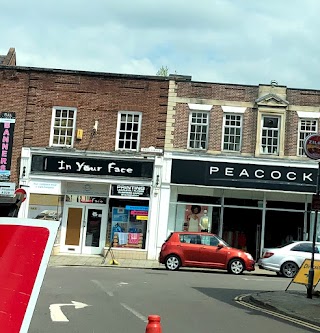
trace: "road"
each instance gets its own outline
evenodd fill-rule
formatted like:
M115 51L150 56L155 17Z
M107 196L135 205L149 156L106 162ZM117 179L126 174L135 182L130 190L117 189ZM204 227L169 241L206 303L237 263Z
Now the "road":
M197 270L182 270L175 272L169 272L163 269L154 270L96 267L49 267L47 271L28 333L106 333L144 333L148 314L157 314L161 316L163 333L201 333L216 332L227 333L236 331L238 333L268 333L272 332L291 333L300 333L309 331L295 324L277 319L260 312L242 306L235 302L235 297L261 290L285 290L290 280L272 275L257 275L249 273L238 276L231 275L224 272ZM300 290L303 286L295 285L291 287Z

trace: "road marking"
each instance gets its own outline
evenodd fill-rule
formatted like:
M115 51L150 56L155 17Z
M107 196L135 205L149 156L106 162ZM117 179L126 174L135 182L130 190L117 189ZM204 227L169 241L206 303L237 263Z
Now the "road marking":
M113 292L110 291L105 288L99 281L95 280L90 280L95 284L107 294L111 297L115 296L114 295Z
M127 285L129 284L125 282L121 282L117 284L118 286Z
M144 322L147 323L148 321L148 319L140 313L135 310L127 305L123 303L120 303L121 305L122 306L127 310L133 314L138 318Z
M270 278L266 279L262 279L250 278L242 278L243 280L250 281L282 281L278 279L268 279Z
M69 304L51 304L49 307L51 319L54 322L69 322L68 318L66 317L62 311L61 307L64 306L73 306L76 308L74 309L79 309L87 307L88 305L84 303L73 301Z
M236 296L234 300L239 304L257 311L262 312L281 319L292 322L301 326L320 332L320 327L289 316L265 309L249 303L243 300L244 297L250 296L250 294L246 294L244 295Z

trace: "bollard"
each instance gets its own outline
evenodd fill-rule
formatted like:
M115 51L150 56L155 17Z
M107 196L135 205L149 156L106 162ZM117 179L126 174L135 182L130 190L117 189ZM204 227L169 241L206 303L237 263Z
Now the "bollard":
M159 315L149 315L148 318L148 324L147 324L145 333L162 333L162 330L160 321L161 319Z

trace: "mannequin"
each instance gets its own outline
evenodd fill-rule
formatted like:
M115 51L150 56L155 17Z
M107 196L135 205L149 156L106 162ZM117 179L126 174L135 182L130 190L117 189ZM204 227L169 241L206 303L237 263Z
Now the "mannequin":
M209 217L207 215L207 210L205 209L202 217L201 217L199 225L201 229L201 232L208 232L209 228L210 228Z

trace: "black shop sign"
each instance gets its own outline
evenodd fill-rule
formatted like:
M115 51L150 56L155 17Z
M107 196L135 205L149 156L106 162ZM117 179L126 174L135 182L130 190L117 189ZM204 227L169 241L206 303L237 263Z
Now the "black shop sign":
M205 161L183 160L172 160L172 169L171 182L175 184L187 184L226 187L262 189L286 191L305 192L314 193L316 190L317 166L313 168L294 167L275 165L266 165L243 163L213 162Z
M150 195L150 188L149 186L131 185L115 185L115 184L111 186L111 194L112 196L129 197L149 197Z
M73 174L104 176L129 177L148 178L152 178L153 174L153 161L135 160L103 159L54 156L32 155L32 161L31 172Z

